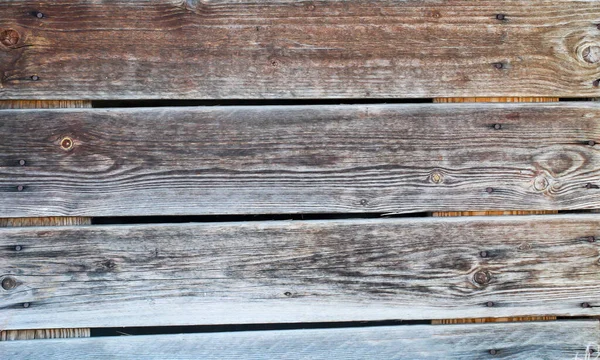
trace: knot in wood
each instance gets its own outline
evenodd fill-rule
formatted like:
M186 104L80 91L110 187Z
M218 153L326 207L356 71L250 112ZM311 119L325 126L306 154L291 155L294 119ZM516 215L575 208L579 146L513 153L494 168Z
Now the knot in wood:
M17 284L16 280L14 278L10 277L7 277L3 279L1 284L3 289L6 290L11 290L15 288Z
M487 272L483 271L479 271L475 273L473 278L474 282L480 285L484 285L488 283L491 279L490 275Z
M68 137L64 137L61 141L60 144L61 148L66 151L68 151L72 149L73 145L73 141L72 139Z
M584 61L588 63L593 64L600 62L600 46L599 46L591 45L593 46L588 46L583 49L581 54Z
M436 171L431 174L430 179L433 183L438 184L442 183L444 179L442 174L440 172Z
M19 41L20 37L20 36L17 31L11 29L7 29L0 32L0 43L8 47L11 47L17 45Z
M537 191L543 191L547 189L549 185L549 183L548 179L544 176L539 176L534 179L534 189Z

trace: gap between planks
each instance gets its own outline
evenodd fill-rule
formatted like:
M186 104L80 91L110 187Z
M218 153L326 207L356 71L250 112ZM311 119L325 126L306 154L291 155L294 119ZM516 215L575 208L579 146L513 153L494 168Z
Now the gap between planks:
M558 102L560 98L554 97L483 97L479 98L475 97L466 97L464 98L456 97L450 98L434 98L433 103L484 103L488 102L493 103L522 103L531 102L535 103L554 102ZM556 210L545 210L529 211L515 210L513 211L465 211L443 212L433 212L431 216L438 217L463 216L488 216L511 215L532 215L555 214L559 212ZM494 318L464 319L450 319L432 320L431 324L460 324L477 323L500 322L538 321L553 321L558 318L555 316L533 316L529 317L514 317Z
M68 329L46 329L14 330L0 331L0 341L67 338L77 338L90 337L90 328L70 328ZM0 227L50 226L87 225L91 224L91 217L29 217L27 218L0 218ZM91 101L77 100L70 101L68 100L0 100L0 109L37 109L80 108L91 108Z

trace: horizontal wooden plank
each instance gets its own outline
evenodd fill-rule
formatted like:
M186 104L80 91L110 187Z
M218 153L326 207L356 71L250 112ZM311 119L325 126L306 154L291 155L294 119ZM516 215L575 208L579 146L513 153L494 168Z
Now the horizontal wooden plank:
M83 339L58 339L39 341L0 342L0 351L11 359L118 359L253 359L349 359L404 359L408 360L459 359L584 359L589 343L596 352L600 335L597 320L584 321L566 321L542 323L515 323L441 326L425 325L382 327L269 331L139 336L102 337Z
M240 214L294 213L402 213L424 211L527 210L547 210L600 208L600 121L600 104L575 102L547 104L444 104L230 107L113 109L7 110L0 112L0 217Z
M234 0L203 1L195 0L100 1L90 0L23 0L0 2L0 98L19 99L44 99L255 98L355 98L509 96L583 97L599 95L600 63L599 29L600 9L595 0L556 0L486 1L456 0L295 1L283 0L250 1Z
M217 324L383 320L392 319L433 319L557 315L565 316L600 315L600 282L598 242L593 237L600 237L600 214L496 217L387 219L363 220L301 221L103 226L0 228L0 273L7 286L0 290L0 330L16 329Z

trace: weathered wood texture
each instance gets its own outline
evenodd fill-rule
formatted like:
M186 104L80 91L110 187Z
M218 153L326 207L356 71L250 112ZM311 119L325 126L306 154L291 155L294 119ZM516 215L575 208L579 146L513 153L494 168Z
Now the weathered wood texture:
M92 106L91 101L79 100L0 100L0 109L46 109L69 108L91 108Z
M239 0L200 1L196 0L99 1L87 0L36 1L23 0L0 2L0 97L13 99L218 98L342 98L540 96L567 97L598 96L600 91L595 81L600 78L599 9L595 0L573 1L524 0L520 1L421 0L399 1L303 1L273 0L248 2Z
M18 330L0 331L0 341L28 340L39 339L73 338L90 337L90 328L80 328L78 329L48 329L26 330Z
M0 344L0 352L11 359L97 359L101 360L110 359L279 359L341 360L388 359L424 360L441 359L567 359L584 358L589 343L595 351L600 337L597 320L584 321L564 321L551 323L491 324L440 326L425 325L359 328L298 330L140 336L104 337L83 339L7 342Z
M454 104L230 107L123 109L0 110L0 216L6 217L296 213L403 213L425 211L531 210L600 208L600 144L600 103L546 104Z
M0 325L2 329L216 324L466 318L524 316L563 316L600 315L600 282L598 242L591 238L600 234L600 216L595 214L510 217L488 217L222 223L158 225L96 226L41 228L0 228L0 275L15 287L0 291Z

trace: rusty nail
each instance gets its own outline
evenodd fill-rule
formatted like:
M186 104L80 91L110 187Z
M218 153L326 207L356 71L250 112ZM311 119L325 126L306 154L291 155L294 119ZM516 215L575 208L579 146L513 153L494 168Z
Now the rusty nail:
M489 187L487 188L486 189L487 194L488 193L492 193L494 191L493 188Z
M587 302L585 302L581 304L581 307L584 308L591 308L591 305Z
M24 166L25 166L26 162L26 161L21 159L20 161L19 159L19 165Z
M21 192L22 191L24 190L24 186L22 185L18 185L17 187L17 191Z
M496 130L500 130L502 127L502 125L498 123L494 124L494 129Z
M593 85L594 87L598 87L600 84L600 79L595 80L593 81Z
M366 199L362 199L360 202L360 204L364 206L367 205L368 201Z
M490 279L489 278L488 274L482 271L479 271L475 273L473 279L477 284L483 285L488 283Z
M486 251L482 251L478 254L483 258L487 258L488 256L488 252Z
M30 303L29 302L25 302L24 304L23 302L23 307L25 308L29 308L30 307Z
M62 139L60 144L64 151L65 150L70 150L73 146L73 142L71 138L67 137L66 137Z
M494 67L497 69L502 69L504 66L504 64L500 62L496 62L498 63L494 63Z
M497 14L496 17L497 20L505 20L505 14Z
M40 78L36 75L32 75L34 76L31 76L31 80L36 81L40 80L38 79Z
M7 277L2 280L2 288L6 290L10 290L15 288L17 284L16 280L14 278L10 277Z
M494 302L490 301L489 301L485 303L486 307L493 307L495 305Z
M595 240L596 240L594 236L589 236L587 239L587 241L591 243L595 242Z
M594 146L596 144L594 140L589 140L588 143L589 146Z
M491 349L490 351L489 349L489 354L494 355L498 354L497 353L497 350L495 349Z
M292 293L290 292L285 292L284 295L288 297L292 296Z
M37 12L36 15L36 17L41 19L42 18L44 17L44 14L40 12Z
M15 251L21 251L22 250L22 246L20 245L16 245L15 247Z

